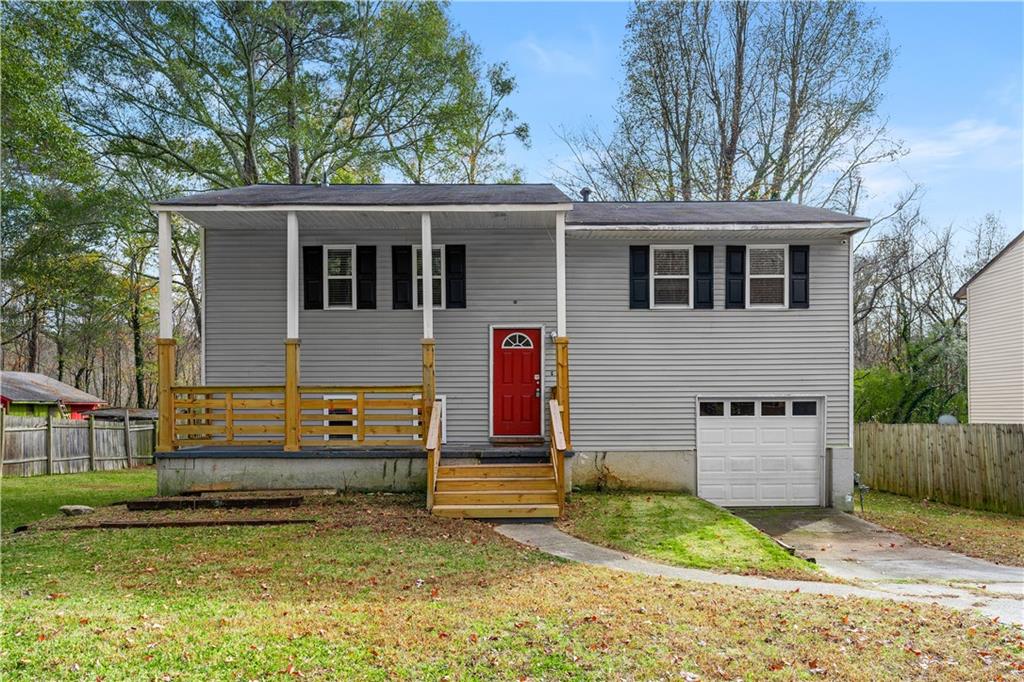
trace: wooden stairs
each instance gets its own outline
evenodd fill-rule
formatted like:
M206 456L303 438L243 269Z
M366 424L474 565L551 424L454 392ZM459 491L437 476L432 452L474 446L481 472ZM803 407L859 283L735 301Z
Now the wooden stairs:
M438 516L466 518L557 518L560 513L558 484L552 464L547 462L540 464L494 464L442 465L438 467L432 512Z
M548 519L560 517L564 504L565 492L564 467L566 443L562 428L561 412L557 401L551 400L549 404L549 420L550 436L547 450L534 451L532 459L541 461L465 464L461 463L441 464L440 421L440 406L436 402L432 412L426 440L427 462L427 507L434 515L447 517L489 519Z

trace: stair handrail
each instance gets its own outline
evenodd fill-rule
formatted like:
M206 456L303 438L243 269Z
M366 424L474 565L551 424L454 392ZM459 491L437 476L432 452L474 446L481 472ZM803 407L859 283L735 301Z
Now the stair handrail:
M564 510L565 492L564 456L567 446L563 429L561 415L561 408L557 400L551 399L549 403L549 453L555 476L558 500L559 514Z
M433 509L438 470L441 457L441 423L442 407L440 401L434 401L432 410L425 445L427 457L427 507L428 511Z

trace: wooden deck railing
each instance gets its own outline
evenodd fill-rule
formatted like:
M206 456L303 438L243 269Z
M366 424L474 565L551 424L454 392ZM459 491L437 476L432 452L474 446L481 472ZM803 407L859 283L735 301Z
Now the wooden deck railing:
M551 399L549 403L549 453L555 476L557 489L559 510L560 515L564 510L565 498L565 481L564 458L567 445L563 429L562 414L560 406L557 400Z
M300 444L307 447L399 446L420 447L424 442L422 385L380 386L299 386L298 425ZM283 445L285 440L285 386L176 386L172 388L173 447L200 445Z
M442 411L440 402L436 401L431 412L430 422L425 443L427 458L426 466L427 472L427 507L428 511L433 508L438 469L441 457L441 421Z

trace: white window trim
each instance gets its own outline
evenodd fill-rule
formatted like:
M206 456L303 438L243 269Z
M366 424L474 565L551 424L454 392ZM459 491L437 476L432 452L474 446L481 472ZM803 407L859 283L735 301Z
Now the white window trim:
M357 396L353 394L326 394L322 396L324 400L356 400ZM348 424L353 427L358 427L358 407L352 407L352 416L357 417ZM349 440L353 442L357 440L356 434L350 434L350 438L346 439L339 438L334 440ZM329 427L336 423L325 418L323 425ZM323 413L325 417L331 416L330 409L325 406ZM332 441L331 434L323 434L323 441Z
M432 244L432 249L440 249L441 261L441 272L434 276L434 279L440 279L440 291L441 301L440 305L433 308L436 310L441 310L446 309L446 250L444 244ZM416 269L417 254L421 251L421 245L414 243L412 253L412 274L413 286L412 299L414 309L422 309L422 305L418 304L419 296L419 284L421 276L417 274Z
M745 304L747 308L760 309L787 309L789 304L789 285L788 287L790 265L789 260L789 250L788 245L780 244L747 244L745 250L745 279ZM784 257L784 272L780 275L751 275L750 258L752 249L781 249ZM752 304L750 298L751 289L750 284L751 279L782 279L783 300L782 304Z
M322 255L323 263L322 267L323 277L323 297L324 309L341 310L347 310L356 309L357 289L357 283L356 279L357 269L357 250L355 245L324 245L322 248ZM328 271L329 250L349 250L351 254L352 272L351 276L329 276ZM329 295L329 281L332 279L350 279L352 284L352 299L350 305L331 305Z
M693 309L693 287L694 283L693 276L694 269L692 245L677 245L659 244L650 246L649 261L649 292L650 308L655 309ZM655 279L681 279L685 277L688 281L688 304L656 304L655 299ZM659 250L684 250L688 252L688 275L655 275L655 252Z

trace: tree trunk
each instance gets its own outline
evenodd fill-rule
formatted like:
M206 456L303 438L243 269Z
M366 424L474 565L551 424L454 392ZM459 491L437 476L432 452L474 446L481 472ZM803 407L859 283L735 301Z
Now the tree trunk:
M745 77L746 38L749 16L749 3L745 1L735 3L735 41L734 45L735 55L734 76L729 133L723 150L721 171L722 183L722 200L732 199L738 143L741 132L741 115L744 98Z
M136 405L140 408L146 408L145 391L144 355L142 333L141 306L141 296L137 286L133 293L129 318L129 324L132 331L134 371L136 395Z
M286 0L283 4L284 8L285 20L282 27L282 36L284 45L287 89L287 100L286 123L288 140L287 159L289 184L302 184L299 151L297 121L297 102L296 81L297 61L294 46L294 13L295 5L294 0Z

